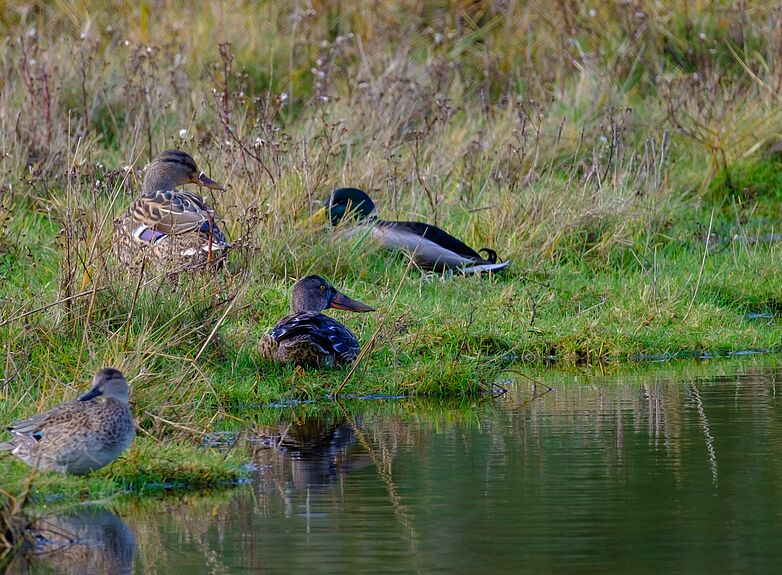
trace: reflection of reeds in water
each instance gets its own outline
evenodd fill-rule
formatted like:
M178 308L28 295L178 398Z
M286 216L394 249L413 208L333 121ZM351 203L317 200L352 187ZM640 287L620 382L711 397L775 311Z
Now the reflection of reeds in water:
M16 554L6 573L25 573L44 566L58 573L82 574L101 573L121 575L131 573L136 549L135 535L121 518L105 508L96 506L83 506L63 512L42 516L32 522L30 530L35 542L31 549Z
M709 484L709 474L715 474L720 450L702 447L724 441L725 406L731 409L731 389L691 379L680 382L654 374L645 380L613 382L548 381L556 390L532 402L530 388L520 383L504 398L458 405L407 401L367 403L340 412L338 405L309 406L276 424L257 425L246 448L259 469L248 488L220 500L162 502L149 519L133 514L145 573L165 573L173 552L160 542L172 532L184 551L227 571L235 566L224 557L238 555L246 569L298 564L275 556L279 540L290 543L289 553L308 553L310 544L329 545L335 555L353 545L365 545L368 554L375 542L361 538L377 535L378 528L406 553L405 569L425 572L430 565L432 513L453 512L440 504L508 496L509 481L527 503L545 493L549 483L568 490L573 473L585 473L599 481L644 483L670 477L669 489L679 490ZM767 408L775 389L775 376L751 372L735 377L735 400L751 410ZM442 485L443 495L433 512L421 494L438 494ZM442 470L464 466L463 480L455 481ZM763 430L763 417L757 417L744 440ZM442 535L453 544L463 535L457 530Z
M585 438L602 436L613 431L613 452L604 451L607 465L612 456L620 460L624 457L625 439L631 436L646 436L650 448L663 450L666 456L666 464L678 478L684 466L684 445L687 435L686 429L696 427L703 438L704 453L713 484L717 482L717 452L715 446L716 437L709 420L709 404L702 396L703 385L723 382L724 378L705 378L701 385L696 378L682 382L658 374L635 385L599 386L577 381L557 386L556 391L544 401L532 403L521 418L509 418L510 435L520 438L528 451L542 448L542 441L547 432L545 422L553 415L565 419L575 437ZM774 393L777 374L758 368L749 368L742 373L726 378L736 384L735 403L741 399L762 410L766 399Z
M396 451L393 440L389 444L385 440L387 436L383 435L376 436L374 441L359 427L355 419L344 411L347 420L356 434L360 442L371 458L386 489L389 501L393 508L395 518L402 531L409 550L411 559L416 572L422 572L418 547L419 538L415 527L414 518L407 505L403 503L397 486L393 478L393 455Z
M27 534L27 527L28 521L23 511L24 501L25 498L17 497L3 490L0 490L0 570L4 566L11 556L14 551L23 545Z
M294 506L288 486L292 485L294 490L306 492L305 514L309 520L310 490L341 481L352 470L373 464L384 486L395 517L409 546L412 558L417 566L417 536L412 515L403 502L393 478L393 459L397 449L398 436L404 432L396 418L386 420L393 433L385 428L381 430L371 425L364 427L363 418L357 418L342 409L342 417L331 419L311 418L286 425L256 430L253 453L255 462L264 469L256 495L267 502L277 494L284 501L286 517L293 514Z
M325 418L311 417L276 426L263 426L255 429L250 445L253 461L261 469L257 492L260 501L277 493L282 494L286 505L286 514L292 514L290 498L286 494L290 491L304 491L339 482L344 475L356 468L367 466L370 462L365 454L355 448L356 438L354 430L343 417Z
M714 446L714 438L711 432L709 422L706 415L704 406L697 385L693 384L690 387L694 399L700 425L704 438L708 455L709 464L711 469L713 483L716 485L717 481L717 463L716 454Z
M551 432L547 425L552 416L557 416L559 424L571 430L574 441L587 443L597 438L612 438L602 455L607 469L614 468L616 463L623 460L625 449L625 439L628 433L635 435L645 434L651 447L664 449L667 455L675 461L678 457L678 445L672 438L681 436L681 386L653 380L636 385L609 387L586 384L578 382L557 386L555 391L544 399L528 405L520 417L511 418L508 422L513 434L523 441L524 450L528 453L543 449L545 437Z
M196 571L202 570L204 564L209 566L210 572L217 573L227 572L216 550L212 536L216 533L222 538L222 520L230 517L226 510L234 493L228 491L215 493L172 496L134 501L123 507L123 512L136 537L138 546L137 571L149 575L163 575L173 572L181 572L188 564L182 562L184 557L198 557ZM171 546L166 536L175 532L177 541L176 546Z

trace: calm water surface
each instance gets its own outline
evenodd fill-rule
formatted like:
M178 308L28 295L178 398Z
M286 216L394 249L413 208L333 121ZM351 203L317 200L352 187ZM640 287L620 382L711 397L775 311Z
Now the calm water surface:
M92 526L88 538L97 545L46 554L32 564L32 572L93 572L165 574L291 572L382 573L569 573L721 573L780 572L782 559L782 407L776 388L782 369L737 361L661 369L633 376L554 375L544 380L556 390L538 397L544 389L519 378L504 397L460 405L403 401L350 403L344 413L337 405L248 413L255 421L248 449L255 467L249 484L212 497L194 496L142 502L123 510L114 521L108 511L89 509L85 522Z

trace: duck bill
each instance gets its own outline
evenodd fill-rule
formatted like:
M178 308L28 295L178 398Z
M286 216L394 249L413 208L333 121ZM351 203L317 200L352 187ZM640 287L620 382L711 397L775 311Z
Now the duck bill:
M78 398L78 401L88 401L102 395L102 391L97 387L94 387Z
M340 292L337 292L336 296L332 300L330 307L332 308L356 312L369 312L376 310L372 307L352 299Z
M198 184L205 187L210 189L223 191L225 189L221 185L207 176L202 172L198 178Z
M316 211L306 220L310 225L315 226L322 226L328 219L328 206L323 206Z

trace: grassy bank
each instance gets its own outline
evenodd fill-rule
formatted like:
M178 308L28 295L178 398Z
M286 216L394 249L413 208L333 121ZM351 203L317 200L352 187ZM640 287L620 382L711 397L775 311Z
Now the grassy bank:
M782 214L782 123L776 87L782 84L780 13L760 2L672 8L649 2L621 4L449 2L420 3L397 0L372 9L330 1L293 6L272 2L222 2L192 10L179 2L85 3L9 7L1 16L0 64L6 83L0 93L0 396L0 420L9 421L76 396L99 366L116 365L131 378L133 408L150 450L155 440L182 446L179 461L190 461L203 433L270 401L320 398L333 392L452 396L475 394L511 363L551 361L570 366L648 355L781 348L779 226ZM119 269L109 253L112 222L137 194L145 163L164 148L181 147L228 190L209 197L236 247L224 271L169 280ZM367 188L386 219L419 219L437 223L476 247L488 246L513 263L508 272L494 278L443 278L423 273L359 237L349 240L310 220L331 189L344 184ZM287 311L287 294L294 278L320 272L347 293L378 308L358 318L335 312L371 349L354 374L295 370L265 363L256 356L257 338ZM135 471L106 471L113 488L164 471L143 460Z
M3 471L3 490L18 497L23 493L27 504L40 508L55 507L76 501L109 499L115 496L125 494L133 496L188 491L201 491L227 488L242 478L241 464L244 458L230 450L218 450L201 448L182 440L165 442L153 441L148 438L137 438L131 450L113 464L94 473L88 478L47 473L30 476L30 468L24 464L9 458L2 461L0 467Z

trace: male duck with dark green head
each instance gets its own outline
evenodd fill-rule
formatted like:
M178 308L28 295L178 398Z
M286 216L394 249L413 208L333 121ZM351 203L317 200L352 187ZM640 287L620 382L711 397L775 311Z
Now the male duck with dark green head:
M179 263L186 263L198 266L223 256L231 245L215 222L217 215L199 194L178 188L186 184L192 183L214 190L223 190L222 186L201 172L190 155L180 150L167 150L155 157L146 169L140 196L115 223L114 248L119 261L124 264L138 263L141 256L148 254L154 259Z
M465 274L498 271L504 269L509 265L509 261L499 261L496 252L488 248L483 248L478 251L486 254L485 258L464 243L438 227L420 222L396 221L385 221L377 217L374 203L364 191L356 188L340 188L333 192L328 201L328 212L331 224L335 226L350 218L367 223L373 236L386 248L403 251L411 255L415 263L423 269L441 272L448 270L457 270Z

